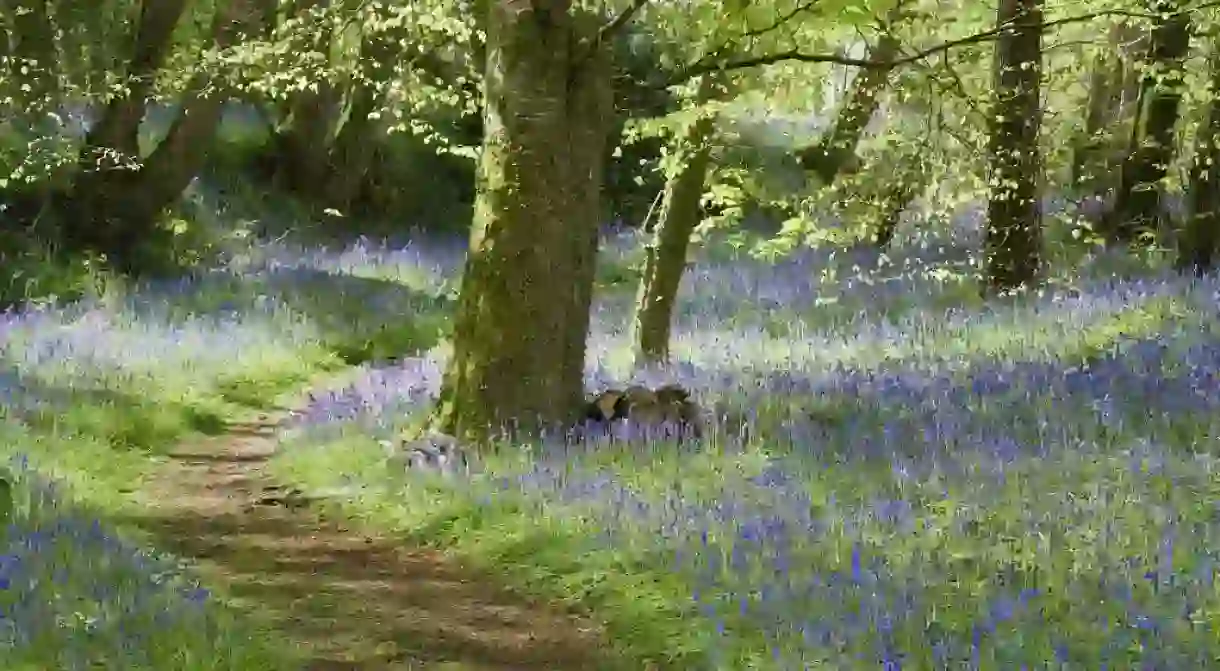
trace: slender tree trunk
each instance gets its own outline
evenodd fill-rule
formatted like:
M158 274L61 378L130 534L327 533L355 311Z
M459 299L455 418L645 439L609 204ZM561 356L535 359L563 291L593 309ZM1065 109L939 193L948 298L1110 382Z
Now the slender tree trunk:
M1174 138L1182 97L1183 72L1182 62L1189 48L1191 23L1189 13L1180 11L1175 0L1158 0L1153 7L1160 18L1154 24L1149 36L1148 71L1144 73L1140 93L1143 119L1132 133L1132 143L1122 165L1119 185L1114 206L1103 220L1102 232L1111 244L1133 244L1143 233L1159 230L1162 217L1161 184L1175 155Z
M636 305L633 332L636 365L664 362L668 357L673 315L681 280L686 268L690 238L701 219L701 203L710 163L710 141L715 130L715 117L704 113L688 127L675 144L674 151L679 164L676 172L668 177L663 194L659 218L652 240L647 247L645 263ZM697 104L707 103L711 96L713 84L710 76L705 76L701 83Z
M887 85L891 70L880 68L864 68L856 74L851 91L840 106L832 127L818 143L799 152L797 158L802 168L815 172L824 185L829 185L855 160L857 147L871 119L881 104L882 95ZM889 61L896 57L900 48L899 40L889 31L880 37L876 46L870 53L870 61Z
M1220 259L1220 38L1213 38L1213 46L1210 58L1211 89L1206 118L1198 131L1189 187L1190 214L1183 231L1177 262L1178 270L1202 275L1213 270Z
M603 151L612 111L611 71L607 49L587 47L597 28L596 19L563 0L492 0L489 4L486 75L484 79L485 138L479 166L475 217L454 326L453 346L433 424L439 430L480 445L503 429L533 431L574 421L583 397L583 372L601 204Z
M995 102L990 138L991 169L986 242L986 269L988 286L995 290L1006 290L1032 283L1038 275L1041 252L1041 230L1039 192L1041 161L1038 146L1041 114L1040 95L1042 64L1041 39L1043 18L1041 0L1000 0L996 23L1003 28L996 43L995 66Z
M871 208L871 226L874 231L874 244L879 249L886 249L895 237L901 216L926 187L929 180L924 173L918 157L904 156L899 159L899 164L890 170L892 174L886 177L886 186L882 192L881 197Z
M1119 97L1121 84L1121 69L1116 69L1115 64L1121 62L1116 52L1117 46L1115 36L1117 28L1113 32L1108 52L1095 55L1090 67L1085 123L1080 136L1076 139L1072 154L1071 175L1072 186L1077 189L1084 189L1091 183L1098 167L1096 159L1106 145L1106 138Z
M1142 62L1149 47L1149 35L1130 22L1124 21L1118 25L1120 62L1116 65L1117 73L1116 78L1121 81L1121 89L1119 95L1119 108L1117 115L1120 129L1125 129L1128 134L1132 132L1140 105L1140 95L1142 76Z

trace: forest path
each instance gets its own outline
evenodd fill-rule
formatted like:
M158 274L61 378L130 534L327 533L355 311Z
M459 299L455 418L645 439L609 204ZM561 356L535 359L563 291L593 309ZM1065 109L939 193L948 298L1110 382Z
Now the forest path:
M286 496L268 503L278 489L265 468L276 447L277 415L233 426L224 434L188 440L173 450L168 466L138 492L144 512L136 521L159 547L185 559L207 585L219 587L226 600L253 617L300 654L302 668L310 671L426 669L457 671L602 669L614 667L597 653L607 648L598 626L546 604L533 603L508 593L484 576L466 571L438 552L407 547L393 538L369 536L339 521L322 518L317 509Z

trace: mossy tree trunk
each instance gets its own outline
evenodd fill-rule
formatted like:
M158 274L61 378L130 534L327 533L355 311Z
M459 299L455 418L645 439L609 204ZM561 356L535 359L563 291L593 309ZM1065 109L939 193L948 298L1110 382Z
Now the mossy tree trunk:
M1147 61L1139 95L1142 117L1133 127L1130 147L1121 167L1120 180L1113 208L1103 219L1102 232L1110 244L1134 244L1141 236L1160 229L1163 210L1161 206L1161 184L1175 155L1175 130L1181 106L1184 71L1182 63L1189 49L1191 26L1189 13L1181 10L1176 0L1159 0L1153 4L1157 17L1150 32Z
M644 267L636 303L632 332L636 366L664 362L668 357L674 309L681 280L686 268L690 238L702 217L701 199L704 193L711 156L710 142L715 132L715 117L704 112L678 136L672 151L677 164L675 171L669 175L664 188L658 222L654 229L653 238L647 246ZM697 103L702 104L709 100L714 84L706 74L701 82Z
M1210 62L1211 88L1206 117L1198 132L1189 185L1190 214L1183 230L1176 263L1179 270L1201 275L1213 270L1220 259L1220 38L1214 38Z
M1041 0L1001 0L997 14L997 26L1002 28L996 43L994 93L989 149L991 154L990 189L985 247L987 284L990 289L1004 291L1032 283L1038 275L1041 253L1041 221L1039 195L1041 176L1041 159L1038 145L1041 113L1040 97L1042 62L1041 40L1043 19Z
M611 73L608 52L594 39L598 22L565 0L494 0L489 2L484 90L485 135L479 166L474 222L457 308L451 353L433 420L434 428L479 445L503 430L531 432L573 422L583 397L583 373L601 205L602 161L612 103Z
M187 96L165 137L147 158L141 160L136 139L148 89L145 84L133 84L129 95L139 95L138 100L121 100L111 104L96 128L90 134L81 156L83 165L66 206L66 220L71 224L70 238L106 255L124 272L141 272L144 250L156 237L156 217L178 198L205 161L222 113L223 96L204 73L189 83ZM256 0L230 0L216 11L213 30L216 47L223 49L236 43L246 31L257 26ZM147 79L154 76L165 51L155 45L138 45L129 73L144 72ZM130 165L90 167L84 157L116 152L133 154ZM166 13L146 31L143 20L138 34L168 41L173 29ZM142 16L157 14L157 10L142 10ZM149 0L145 6L167 6Z

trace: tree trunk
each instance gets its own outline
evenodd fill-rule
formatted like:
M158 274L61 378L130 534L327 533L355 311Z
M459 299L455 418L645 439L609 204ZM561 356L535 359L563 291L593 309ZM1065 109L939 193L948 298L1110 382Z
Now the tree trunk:
M851 92L841 105L831 128L819 142L798 152L797 158L802 168L816 173L824 185L832 184L838 175L854 161L858 144L869 122L880 106L882 96L892 69L874 68L863 68L856 74ZM889 61L897 56L901 45L896 37L887 30L870 54L870 61Z
M130 170L139 156L138 131L146 112L147 100L152 90L156 73L161 67L171 47L173 34L187 6L187 0L144 0L141 5L132 56L126 71L126 90L112 99L98 120L89 131L81 155L81 168L87 174L105 174L115 170Z
M1210 62L1211 88L1206 118L1199 128L1189 185L1190 215L1184 228L1176 266L1181 271L1202 275L1213 270L1220 255L1220 39L1214 39Z
M1032 283L1038 275L1041 252L1041 230L1039 194L1041 163L1038 145L1041 113L1040 94L1042 64L1041 39L1043 18L1041 0L1000 0L996 24L1003 28L996 43L995 64L995 100L990 133L991 174L986 241L986 267L988 288L1003 291Z
M112 255L118 260L140 240L143 232L127 230L117 217L124 211L123 197L138 187L139 150L138 134L154 79L170 49L173 33L186 7L186 0L145 0L141 5L131 58L126 69L126 89L113 98L87 133L80 155L70 197L66 203L65 231L71 245Z
M329 154L329 185L327 190L327 202L345 212L357 198L370 168L376 140L373 136L374 124L370 117L383 102L384 96L377 86L385 86L394 77L394 65L401 51L398 40L400 36L384 29L363 38L360 49L360 61L365 71L352 85L346 114L339 128Z
M871 216L875 247L883 250L889 246L895 235L902 215L925 188L929 182L918 157L904 156L890 174L885 177L886 185L878 202L871 207Z
M1114 112L1120 93L1121 81L1116 80L1116 75L1121 77L1121 69L1116 72L1115 63L1120 62L1117 53L1111 52L1094 55L1090 68L1086 108L1085 125L1073 148L1070 180L1075 189L1084 189L1091 183L1098 167L1097 158L1106 144L1105 133L1110 130L1111 116ZM1107 47L1117 48L1112 32L1111 44Z
M674 149L679 165L676 172L668 177L663 194L660 214L652 240L646 250L646 259L637 300L633 329L636 366L663 362L668 358L673 314L681 279L685 271L690 238L701 219L701 200L704 193L710 159L710 141L715 129L715 118L703 113L679 138ZM705 103L711 97L712 79L705 75L700 85L698 104Z
M1113 208L1103 220L1102 233L1111 244L1133 244L1144 234L1160 229L1163 209L1160 202L1161 184L1175 155L1174 138L1182 97L1183 71L1182 62L1189 48L1191 23L1189 13L1179 11L1175 0L1159 0L1155 6L1159 19L1155 21L1150 33L1147 63L1151 69L1144 73L1139 96L1144 118L1133 130L1130 148L1122 164L1118 191Z
M1139 87L1138 64L1133 56L1136 43L1141 42L1130 23L1123 21L1112 27L1109 38L1108 52L1096 55L1091 69L1085 127L1074 149L1071 176L1073 186L1084 191L1095 192L1111 187L1104 182L1105 177L1115 172L1113 161L1120 139L1129 136Z
M277 158L276 182L284 188L297 193L316 194L326 186L328 171L328 153L342 100L341 93L331 81L322 80L313 88L297 92L290 97L286 121L276 130L273 147ZM312 50L325 55L328 63L334 36L329 21L317 25L317 34L312 46ZM299 15L317 8L324 8L330 6L330 0L303 0L296 4L295 10Z
M20 107L24 107L24 118L32 125L41 122L46 113L54 109L59 72L49 0L5 0L6 23L11 24L12 38L8 68L11 81L9 85L15 93Z
M181 194L204 162L220 119L223 94L216 91L202 92L211 87L208 75L200 75L189 85L191 91L165 137L141 166L79 174L68 208L67 219L75 225L73 239L105 254L124 272L140 272L141 252L155 237L156 217ZM257 25L256 0L231 0L216 13L213 31L217 48L223 49L235 44L247 30ZM101 138L112 130L117 141L126 142L128 112L137 106L111 107L120 110L119 121L98 134Z
M583 369L592 297L602 181L602 156L610 118L612 98L610 62L604 46L588 51L597 27L595 18L570 6L570 0L492 0L489 10L486 76L484 80L485 138L479 166L475 216L455 321L453 345L433 423L441 431L482 445L502 429L528 432L567 424L576 418L583 395Z

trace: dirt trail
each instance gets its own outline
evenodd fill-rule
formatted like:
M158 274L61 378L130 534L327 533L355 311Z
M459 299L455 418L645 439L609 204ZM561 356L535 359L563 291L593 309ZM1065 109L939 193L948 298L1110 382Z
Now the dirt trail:
M189 441L174 451L170 467L140 490L148 511L138 523L153 534L159 546L188 560L204 580L223 587L236 605L266 623L301 654L303 668L316 671L414 669L459 671L600 669L612 667L595 652L606 647L596 625L551 607L511 596L479 576L466 572L438 553L402 547L389 538L370 537L337 522L321 519L315 509L286 500L272 505L256 503L275 487L264 466L276 447L274 417L255 423L235 426L225 435Z

